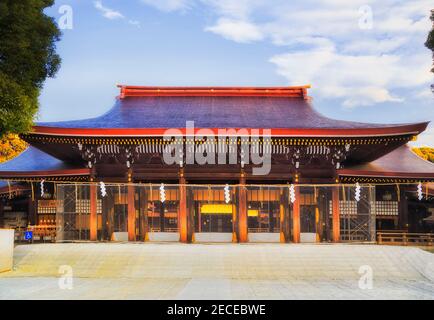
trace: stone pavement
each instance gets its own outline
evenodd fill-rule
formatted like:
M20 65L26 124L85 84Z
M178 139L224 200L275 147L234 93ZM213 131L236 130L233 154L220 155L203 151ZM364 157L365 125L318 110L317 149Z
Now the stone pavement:
M434 255L416 248L368 245L337 244L333 245L295 244L198 244L188 245L177 243L77 243L73 244L40 244L19 246L15 248L13 272L0 274L0 299L434 299ZM366 270L372 271L372 289L359 287L359 279L367 275ZM65 278L65 270L72 271L72 278Z

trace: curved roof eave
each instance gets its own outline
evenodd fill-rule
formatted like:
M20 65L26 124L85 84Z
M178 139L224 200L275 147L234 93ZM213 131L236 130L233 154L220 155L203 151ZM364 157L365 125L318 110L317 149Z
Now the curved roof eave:
M417 135L426 130L429 122L419 123L366 128L259 128L235 128L235 130L246 130L250 133L259 131L260 134L264 134L266 130L270 130L271 136L282 137L364 137L387 136L410 135ZM87 137L134 137L163 136L171 130L170 135L174 136L173 132L177 132L184 137L188 133L186 128L71 128L43 126L34 126L32 134L37 135ZM221 129L226 128L194 128L195 132L204 129L211 130L213 134L218 136Z
M76 165L72 165L64 162L43 152L32 146L29 146L26 150L16 157L3 164L0 164L0 179L5 180L24 180L27 178L31 179L50 177L65 177L90 176L90 169L80 167Z
M411 151L411 150L406 144L380 158L369 163L357 165L347 168L338 170L338 176L358 177L405 178L417 180L434 180L434 164L420 157Z

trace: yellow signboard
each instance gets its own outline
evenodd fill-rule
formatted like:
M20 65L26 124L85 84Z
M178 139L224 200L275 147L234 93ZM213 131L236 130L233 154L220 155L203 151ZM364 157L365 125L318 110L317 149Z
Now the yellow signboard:
M228 215L233 213L233 209L231 204L203 204L201 208L201 214L219 214Z

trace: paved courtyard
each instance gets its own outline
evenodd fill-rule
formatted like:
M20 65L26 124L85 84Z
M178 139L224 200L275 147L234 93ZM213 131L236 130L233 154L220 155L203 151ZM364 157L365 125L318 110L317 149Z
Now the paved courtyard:
M345 245L239 244L201 244L187 245L176 243L171 244L145 243L81 243L77 244L40 244L19 246L15 248L14 261L14 271L0 274L0 299L434 299L434 255L416 248L367 245Z

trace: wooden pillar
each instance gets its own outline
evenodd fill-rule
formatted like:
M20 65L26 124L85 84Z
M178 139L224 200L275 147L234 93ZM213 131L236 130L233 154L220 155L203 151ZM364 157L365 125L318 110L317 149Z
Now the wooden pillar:
M408 231L408 201L406 196L405 187L406 186L401 186L400 190L399 191L399 195L398 222L398 226L399 230L404 231Z
M246 182L245 173L241 171L240 179L239 196L238 207L239 205L238 212L238 242L243 243L248 242L248 222L247 199L247 195Z
M288 193L288 188L281 188L280 197L280 242L282 243L286 243L290 241L290 221Z
M36 206L37 202L37 200L33 200L32 197L29 197L28 202L28 224L34 226L38 224L37 210Z
M333 187L332 192L332 241L335 242L340 242L340 216L339 195L339 187Z
M322 194L322 189L320 188L315 188L315 192L316 200L315 198L316 206L315 212L316 216L316 220L317 242L322 242L323 238L324 228L323 229L324 223L322 199L323 200Z
M189 243L188 230L188 218L187 195L186 181L183 169L180 170L179 177L179 217L178 221L180 236L180 241L184 243Z
M149 233L148 225L149 227L148 218L148 196L145 187L139 187L138 194L139 192L139 201L140 223L140 240L144 241L148 241L148 231Z
M101 199L102 203L101 205L102 207L102 239L105 240L110 240L111 234L110 230L109 229L109 209L110 211L109 204L109 198L110 197L106 196Z
M127 188L127 192L128 212L128 240L131 241L136 241L136 218L135 197L135 189L134 185L129 184Z
M293 213L293 242L296 243L300 243L300 231L301 233L300 224L300 191L298 186L295 186L295 201L292 205Z
M97 211L97 189L98 189L96 184L91 184L90 187L90 241L97 241L98 220Z

